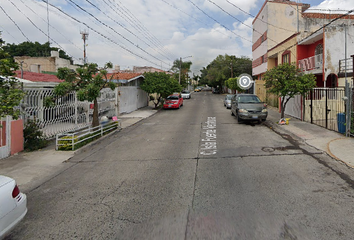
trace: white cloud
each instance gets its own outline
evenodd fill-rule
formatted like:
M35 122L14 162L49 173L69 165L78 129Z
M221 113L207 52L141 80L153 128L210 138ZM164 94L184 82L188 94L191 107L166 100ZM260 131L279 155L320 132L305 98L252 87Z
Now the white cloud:
M354 8L354 1L352 0L325 0L318 5L316 6L311 6L312 9L322 9L339 10L353 10Z

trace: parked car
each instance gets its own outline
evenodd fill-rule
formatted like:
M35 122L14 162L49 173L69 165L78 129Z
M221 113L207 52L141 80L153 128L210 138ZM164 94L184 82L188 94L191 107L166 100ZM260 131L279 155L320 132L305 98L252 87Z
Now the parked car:
M194 89L194 92L201 92L203 88L202 87L198 87Z
M231 107L231 100L234 95L230 94L229 94L225 96L224 101L224 106L228 109L232 108Z
M182 105L183 107L183 97L182 99L181 94L172 94L166 98L164 103L163 106L164 109L174 108L178 108L179 109Z
M220 89L216 88L215 87L212 91L212 93L216 94L220 94Z
M25 194L20 191L14 179L4 176L0 175L0 239L4 238L5 236L9 234L12 229L23 219L27 212L27 198Z
M191 92L187 90L183 90L181 93L182 98L185 99L190 99L191 97Z
M257 95L251 94L237 94L232 97L231 102L231 115L236 116L239 123L240 122L246 120L252 121L251 120L255 121L255 120L260 122L266 120L268 114L267 109L267 105L260 100Z

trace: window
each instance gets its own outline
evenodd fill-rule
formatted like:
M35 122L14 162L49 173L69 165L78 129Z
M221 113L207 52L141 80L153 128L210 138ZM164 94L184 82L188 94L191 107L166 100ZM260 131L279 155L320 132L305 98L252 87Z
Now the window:
M290 64L290 51L287 51L283 53L282 58L282 64L286 63Z

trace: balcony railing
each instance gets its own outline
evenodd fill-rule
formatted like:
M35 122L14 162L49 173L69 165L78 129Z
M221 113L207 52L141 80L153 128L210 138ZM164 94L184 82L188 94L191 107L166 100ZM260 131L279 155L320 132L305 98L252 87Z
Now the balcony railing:
M303 71L320 70L322 70L323 66L323 56L322 54L318 54L311 57L300 60L299 61L299 68Z
M352 73L353 71L353 60L352 58L349 58L345 59L339 60L339 73L343 73L347 72L348 73Z

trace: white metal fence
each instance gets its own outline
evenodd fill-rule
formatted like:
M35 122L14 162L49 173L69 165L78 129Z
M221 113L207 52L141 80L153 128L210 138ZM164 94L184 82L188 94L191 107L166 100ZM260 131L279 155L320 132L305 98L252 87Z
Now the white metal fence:
M93 103L85 101L78 101L75 92L72 92L63 97L56 99L54 105L50 107L46 107L44 103L46 97L54 95L53 89L40 88L28 88L24 90L26 94L21 105L22 107L23 118L25 123L29 120L33 120L37 122L45 137L48 138L53 138L56 134L79 129L90 125L92 121ZM117 90L113 91L110 89L102 89L100 98L98 99L99 111L99 117L104 116L111 117L117 114Z

